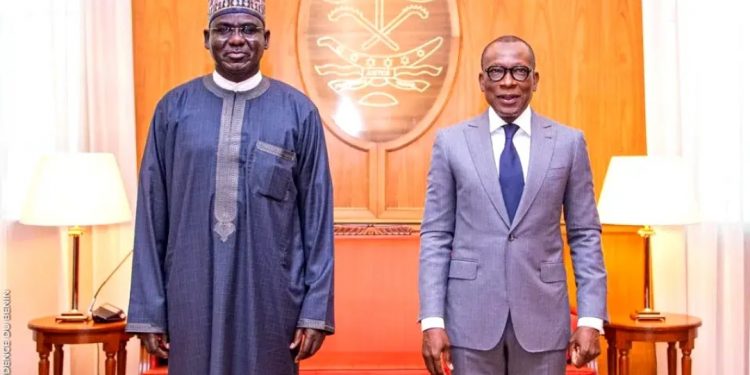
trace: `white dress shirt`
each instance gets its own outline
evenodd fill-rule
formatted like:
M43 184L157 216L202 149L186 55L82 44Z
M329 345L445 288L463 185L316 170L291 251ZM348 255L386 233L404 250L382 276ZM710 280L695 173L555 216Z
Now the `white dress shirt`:
M517 119L512 123L519 127L513 138L513 144L518 154L522 168L524 180L527 178L528 168L530 157L531 135L531 108L528 106ZM488 108L489 128L493 150L495 164L499 176L499 160L505 144L505 132L502 127L509 124L502 120L492 108ZM603 334L603 323L602 319L590 317L580 317L578 320L578 327L584 326L596 329ZM432 328L444 328L444 319L440 317L428 317L421 320L421 325L422 331Z
M212 75L214 82L220 87L226 90L236 92L243 92L251 90L259 85L262 79L262 76L259 70L255 75L254 75L246 80L239 82L234 82L227 79L222 76L215 70Z

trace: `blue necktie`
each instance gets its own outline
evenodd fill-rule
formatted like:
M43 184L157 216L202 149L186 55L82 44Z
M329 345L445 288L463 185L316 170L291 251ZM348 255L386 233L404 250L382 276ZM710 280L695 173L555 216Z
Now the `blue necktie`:
M519 128L516 124L508 124L503 127L505 134L505 145L500 157L499 170L499 180L505 205L511 222L513 221L517 209L524 189L524 180L522 168L518 154L513 144L513 137Z

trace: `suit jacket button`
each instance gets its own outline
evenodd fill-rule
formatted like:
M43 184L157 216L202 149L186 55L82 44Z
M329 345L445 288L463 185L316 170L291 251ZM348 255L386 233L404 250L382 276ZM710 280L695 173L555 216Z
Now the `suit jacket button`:
M510 241L514 241L516 238L516 236L512 234L510 236L509 234L508 240Z

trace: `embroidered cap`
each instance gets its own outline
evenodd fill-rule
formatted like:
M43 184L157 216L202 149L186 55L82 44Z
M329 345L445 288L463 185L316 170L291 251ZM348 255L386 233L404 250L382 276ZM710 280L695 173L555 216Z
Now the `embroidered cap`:
M232 13L243 13L250 14L260 19L265 24L265 0L209 0L209 7L208 11L209 25L214 18L222 15Z

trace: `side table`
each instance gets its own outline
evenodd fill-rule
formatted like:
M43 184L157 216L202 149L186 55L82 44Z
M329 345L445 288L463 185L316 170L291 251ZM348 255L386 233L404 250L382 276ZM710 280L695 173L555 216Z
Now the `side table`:
M667 318L663 321L635 321L626 316L617 316L604 325L605 335L608 345L607 355L609 375L629 375L629 352L634 341L651 342L667 342L668 375L676 375L676 352L675 345L678 341L682 354L681 365L682 375L690 375L692 360L690 356L694 346L694 341L697 336L697 331L702 322L699 318L687 315L675 314L664 314Z
M126 343L132 335L125 332L126 321L107 323L96 323L91 320L80 322L57 322L53 316L49 316L32 320L28 324L28 328L32 330L37 350L40 358L38 368L39 375L49 375L49 355L54 344L54 375L62 375L63 363L63 344L72 344L102 343L106 355L105 370L105 375L115 375L115 369L118 375L125 375L126 361Z

